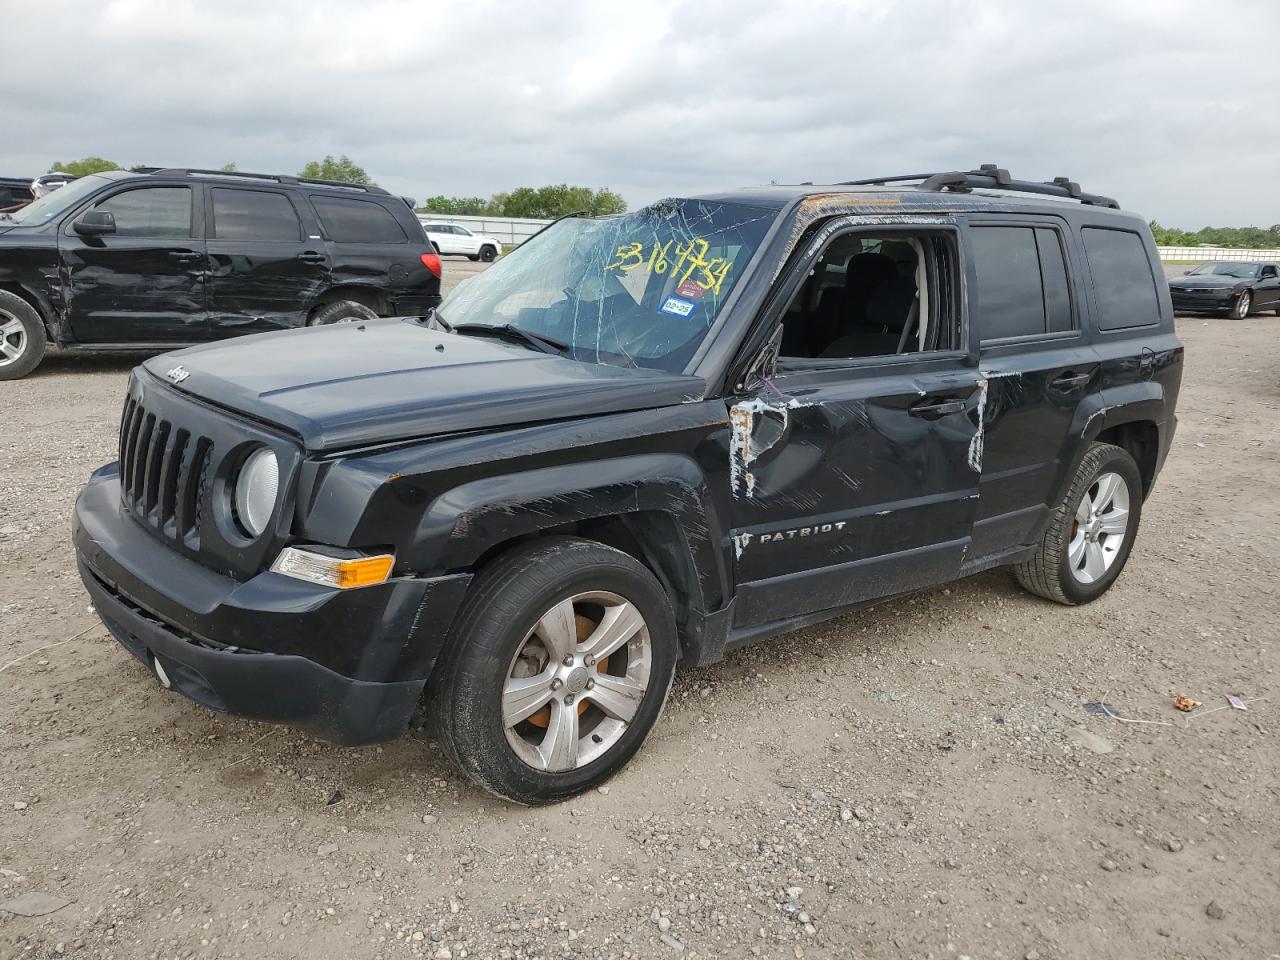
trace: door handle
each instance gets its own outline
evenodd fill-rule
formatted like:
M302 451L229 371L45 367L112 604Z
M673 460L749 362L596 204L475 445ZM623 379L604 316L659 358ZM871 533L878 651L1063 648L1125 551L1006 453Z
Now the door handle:
M179 262L185 263L198 261L203 256L198 252L190 250L177 249L168 251L169 257Z
M321 264L325 263L327 259L325 255L311 251L307 251L298 255L297 259L303 262L315 264Z
M1050 386L1059 390L1066 390L1087 383L1092 377L1092 372L1079 374L1072 371L1067 371L1052 380Z
M927 399L910 406L908 411L911 416L932 420L948 415L963 412L967 406L967 401L960 399Z

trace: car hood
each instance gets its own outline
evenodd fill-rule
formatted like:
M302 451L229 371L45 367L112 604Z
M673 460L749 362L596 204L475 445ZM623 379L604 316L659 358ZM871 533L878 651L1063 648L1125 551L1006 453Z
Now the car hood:
M1197 288L1221 288L1232 287L1243 282L1247 282L1249 278L1236 278L1219 275L1203 275L1199 276L1184 276L1170 280L1170 286L1184 288L1190 287Z
M585 363L491 338L446 334L409 319L396 318L263 334L171 352L144 362L146 371L183 392L280 427L299 436L308 450L331 450L456 432L675 405L701 396L705 385L700 378L654 370Z

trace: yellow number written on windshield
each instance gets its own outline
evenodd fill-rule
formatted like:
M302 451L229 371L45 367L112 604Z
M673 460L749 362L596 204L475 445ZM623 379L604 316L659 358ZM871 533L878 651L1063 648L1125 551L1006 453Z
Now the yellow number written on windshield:
M705 239L696 238L680 244L673 239L661 244L654 240L646 258L645 245L639 241L618 245L613 261L603 268L606 272L615 270L624 274L644 267L648 272L664 275L669 272L678 278L677 284L682 285L691 280L705 293L709 290L719 297L724 282L732 270L733 260L722 257L706 257L711 244Z

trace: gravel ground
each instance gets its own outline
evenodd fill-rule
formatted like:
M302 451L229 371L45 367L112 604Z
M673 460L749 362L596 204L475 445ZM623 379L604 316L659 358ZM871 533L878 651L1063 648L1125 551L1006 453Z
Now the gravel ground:
M607 788L549 809L509 808L469 786L432 743L413 737L381 748L339 749L289 731L213 714L164 691L98 625L74 571L67 516L89 470L110 459L129 362L52 357L34 377L1 386L7 433L0 473L0 786L0 957L487 958L559 957L1280 958L1279 699L1276 671L1280 502L1276 495L1280 402L1276 317L1241 321L1182 319L1188 357L1176 446L1146 511L1136 550L1118 586L1093 606L1062 609L1022 593L1005 572L995 571L769 642L678 678L670 705L644 750ZM1138 725L1086 714L1081 705L1104 698L1126 716L1162 722ZM1218 710L1228 692L1259 699L1246 712ZM1189 720L1171 707L1175 693L1205 701ZM451 278L474 268L449 260Z

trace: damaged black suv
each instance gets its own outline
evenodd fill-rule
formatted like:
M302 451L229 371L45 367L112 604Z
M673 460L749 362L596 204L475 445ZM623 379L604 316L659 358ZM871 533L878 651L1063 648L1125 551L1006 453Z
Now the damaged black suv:
M277 334L168 353L133 372L121 420L119 460L96 471L78 501L73 532L82 577L105 624L163 685L214 709L297 726L344 745L400 736L421 704L462 769L493 793L528 804L560 799L602 782L631 758L659 716L677 664L706 664L745 644L994 566L1010 566L1029 591L1062 604L1088 603L1110 587L1126 564L1146 499L1172 441L1183 354L1154 245L1144 221L1065 180L1032 184L990 168L822 186L778 186L661 202L621 217L561 220L452 293L437 312Z

